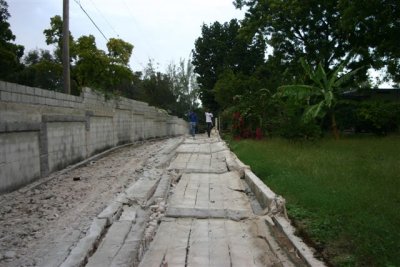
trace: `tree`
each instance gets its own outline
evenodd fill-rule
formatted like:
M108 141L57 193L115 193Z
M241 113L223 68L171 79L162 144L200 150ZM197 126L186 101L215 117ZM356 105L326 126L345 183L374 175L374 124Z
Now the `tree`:
M147 102L150 105L159 107L171 112L173 107L176 102L176 98L174 96L171 90L172 86L170 85L172 84L170 79L167 75L160 72L156 71L155 67L152 61L150 59L144 71L144 73L142 81L140 85L140 100Z
M20 62L24 52L24 47L20 45L14 44L15 36L10 29L10 25L7 20L9 19L10 15L8 11L8 3L4 0L0 0L0 79L13 81L15 78L15 73L22 68L22 64Z
M34 87L37 87L49 90L62 91L62 85L61 81L62 73L62 67L48 50L31 50L24 58L24 69L18 73L17 77L17 82L23 84Z
M320 64L324 70L332 70L337 68L341 62L349 56L353 54L357 56L351 58L351 62L346 67L350 69L355 69L361 66L369 66L372 61L372 57L368 51L368 47L363 47L357 44L355 39L350 38L351 36L347 30L342 27L342 11L336 0L318 1L320 0L298 1L264 0L236 0L235 4L237 8L241 8L245 6L249 7L243 25L243 34L247 35L251 35L257 32L262 32L267 41L268 45L273 48L273 52L272 59L284 66L284 71L291 79L291 83L295 83L300 81L298 60L303 57L314 67ZM355 78L359 82L363 82L368 80L367 73L367 67L362 72L358 72Z
M129 66L129 60L132 54L133 45L120 39L110 38L107 43L109 63L108 69L108 75L110 83L108 86L113 89L114 93L122 94L122 92L127 90L131 86L134 76L132 71Z
M331 119L331 126L335 139L339 139L339 133L337 127L335 115L335 107L338 101L338 95L343 92L346 88L344 85L349 82L350 78L359 70L357 69L342 75L341 74L345 66L346 62L339 65L335 70L330 73L326 73L321 63L317 67L314 71L308 62L301 58L301 63L312 85L303 84L295 85L286 85L279 88L278 96L294 98L307 104L307 106L303 115L304 121L309 121L318 117L322 118L326 115L329 115Z
M110 38L107 43L108 52L108 56L110 57L112 63L115 64L119 64L124 66L128 66L130 57L131 57L134 46L131 44L122 40L123 39Z
M391 78L395 83L400 83L400 47L398 41L398 37L400 34L400 2L396 0L371 0L367 1L359 0L341 0L337 2L342 14L341 26L349 37L349 41L354 47L373 58L372 65L376 69L387 67L386 78Z
M235 74L231 69L227 69L220 75L218 80L214 87L215 95L216 100L223 109L227 108L233 105L233 101L236 96L239 95L253 94L255 92L265 87L267 83L264 78L259 76L257 71L252 75L246 75L242 73Z
M137 77L133 73L129 66L129 60L132 54L133 45L120 39L112 38L107 41L107 52L97 48L95 37L92 35L79 37L76 42L70 33L71 78L74 82L76 92L81 88L87 86L102 91L106 94L129 95L132 90L133 82ZM61 63L62 35L62 26L63 22L61 16L53 16L51 20L49 29L44 30L47 45L51 44L55 45L55 55L57 62Z
M61 65L62 61L62 42L63 38L62 34L63 30L63 22L61 16L57 15L50 19L50 28L43 31L47 45L54 45L55 47L55 51L54 51L56 58L60 63ZM75 57L74 48L74 39L71 33L69 35L70 41L69 39L70 49L70 57L73 58Z
M198 85L196 81L197 76L194 72L194 68L192 64L190 58L187 62L182 58L177 66L174 62L168 65L167 69L166 74L171 81L171 90L176 99L176 104L173 111L177 115L182 117L186 116L189 110L198 108Z
M199 84L200 95L203 105L209 107L213 112L217 112L221 108L215 99L215 92L214 87L217 82L219 77L225 70L230 69L235 73L242 73L248 75L254 72L258 66L264 64L264 58L265 44L263 40L260 36L256 35L249 38L240 38L239 34L240 26L237 20L232 20L223 24L215 22L209 26L205 25L202 26L202 36L195 41L195 48L193 52L193 61L194 69L198 76L197 80Z
M92 34L88 36L82 36L78 39L74 45L75 52L76 56L76 60L72 66L72 70L71 74L72 78L77 84L79 88L86 87L91 87L95 89L105 89L109 82L107 82L108 75L107 71L107 67L110 64L109 59L104 51L98 49L95 42L95 38Z

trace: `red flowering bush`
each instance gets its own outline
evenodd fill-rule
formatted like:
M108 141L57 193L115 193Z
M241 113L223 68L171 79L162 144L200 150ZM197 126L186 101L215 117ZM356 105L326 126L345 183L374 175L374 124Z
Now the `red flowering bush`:
M252 123L245 121L244 116L239 112L235 112L233 113L232 124L232 133L235 140L239 140L242 138L254 138L258 140L262 139L263 135L262 129L258 126L254 132L252 126Z
M243 130L244 126L244 120L240 113L241 112L235 112L233 113L232 126L232 132L235 139L240 139L240 138L242 135Z

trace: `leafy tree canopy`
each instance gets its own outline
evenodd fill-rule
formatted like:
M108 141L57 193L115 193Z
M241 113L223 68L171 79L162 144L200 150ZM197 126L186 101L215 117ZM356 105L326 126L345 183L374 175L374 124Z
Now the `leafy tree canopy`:
M57 15L50 19L50 28L43 31L47 45L54 45L55 47L55 54L57 59L61 64L62 60L62 42L63 38L62 34L63 28L63 22L61 16ZM69 37L70 53L71 58L75 58L74 47L74 39L71 33L69 33Z
M107 44L109 55L109 56L115 64L116 63L127 66L129 62L130 56L131 58L133 47L135 47L131 44L120 39L110 38Z
M192 110L197 108L199 104L198 101L198 93L199 95L198 85L196 80L197 76L194 72L194 67L191 62L191 59L185 62L185 60L181 59L178 64L172 63L167 67L166 74L170 77L172 89L171 87L172 92L176 99L176 114L185 117L189 110Z
M4 0L0 0L0 79L9 80L15 80L15 72L22 67L20 60L22 58L24 51L24 47L20 45L14 44L15 36L10 29L10 25L7 20L9 19L10 15L8 11L8 3Z
M142 81L140 85L140 100L144 101L154 106L160 107L166 110L171 112L174 104L176 100L171 90L171 81L168 75L162 73L156 70L155 66L150 59L144 71L144 76Z
M45 89L58 91L62 89L61 76L62 78L62 67L48 50L31 50L24 58L24 62L25 66L23 70L18 73L18 82L30 86L37 87Z
M216 101L214 87L219 77L225 70L229 69L236 73L242 73L248 75L254 72L258 66L264 64L264 58L265 44L263 40L260 36L256 35L249 38L240 38L238 35L240 29L240 25L238 21L234 19L223 24L216 22L210 25L202 25L202 36L195 41L195 48L193 52L193 64L195 67L195 72L199 75L197 80L199 84L200 92L200 98L204 106L208 107L214 112L218 111L220 107Z
M256 32L262 32L268 43L273 49L273 57L279 59L281 63L285 65L287 70L295 80L300 72L297 62L302 57L306 58L308 62L314 66L321 64L325 70L332 70L338 67L340 63L351 55L355 55L347 67L351 69L355 69L364 66L381 67L383 63L394 69L398 68L399 49L394 40L395 33L399 33L400 26L399 17L399 1L382 0L364 1L335 0L321 1L316 0L304 1L293 0L289 1L273 0L235 0L236 8L249 7L243 24L244 28L242 34L250 35ZM367 81L367 67L363 71L357 73L356 81L360 82Z
M373 57L373 67L378 69L387 66L387 78L392 78L395 83L400 83L400 48L398 40L400 33L400 2L396 0L371 0L367 1L357 0L339 0L338 5L342 13L341 26L348 35L350 42L354 46L362 48Z
M302 58L300 61L310 82L310 85L306 84L292 85L286 85L279 88L278 96L285 96L297 99L306 102L307 104L304 114L305 121L309 121L318 117L324 118L328 114L331 118L331 125L333 133L336 139L340 138L336 123L335 112L335 108L338 101L339 94L343 92L346 88L345 85L360 69L354 70L343 75L340 75L345 67L345 63L343 63L336 68L332 73L326 73L321 64L320 64L314 69Z

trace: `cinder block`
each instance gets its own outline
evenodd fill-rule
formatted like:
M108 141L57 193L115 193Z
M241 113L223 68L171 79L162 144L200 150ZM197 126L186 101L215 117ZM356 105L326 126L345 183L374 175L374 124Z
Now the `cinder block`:
M30 95L34 95L34 90L35 88L27 86L25 86L26 94Z
M56 92L54 91L50 91L49 89L48 94L49 92L49 97L54 99L55 97L56 99Z
M5 92L7 85L8 84L4 81L0 81L0 90L4 90Z
M26 103L32 103L33 101L32 102L32 97L29 95L24 94L22 95L21 96L21 102Z
M51 98L50 101L50 105L53 106L57 106L57 100L55 98Z
M21 95L18 93L11 93L11 96L12 100L10 101L16 102L20 102L21 100Z
M16 90L17 84L13 83L11 83L7 82L6 85L6 90L10 92L16 92Z
M63 99L63 95L65 94L58 92L54 92L54 98L56 99L60 99L58 100Z
M0 165L3 164L7 163L6 162L6 154L5 150L0 150ZM0 144L2 147L1 141Z
M39 96L43 96L43 90L39 88L34 88L34 95Z
M20 85L16 85L13 91L13 92L22 94L26 94L26 91L25 86Z
M49 106L51 105L51 99L47 97L45 99L45 104Z
M12 174L13 172L11 163L7 163L3 165L2 165L0 169L0 192L3 191L3 192L7 190L7 188L13 187L12 186L12 182L11 182L13 179L14 178Z
M40 165L39 158L37 157L31 157L19 162L19 168L21 183L24 184L28 183L34 179L40 176Z
M44 97L40 97L39 100L39 104L42 105L47 105L47 100L45 99L48 99Z
M35 95L33 98L33 99L32 103L37 105L42 103L41 102L42 97L40 96Z
M50 98L51 97L50 92L49 90L42 90L42 96L46 98Z
M0 99L3 101L12 101L12 94L10 92L4 91L0 91Z

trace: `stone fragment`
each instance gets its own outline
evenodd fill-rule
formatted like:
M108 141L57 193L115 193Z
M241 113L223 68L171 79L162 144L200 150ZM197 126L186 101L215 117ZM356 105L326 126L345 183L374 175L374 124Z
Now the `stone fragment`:
M10 206L5 206L4 209L5 214L6 213L10 213L12 211L12 207Z
M14 259L16 256L17 255L15 251L6 251L4 254L4 259Z

